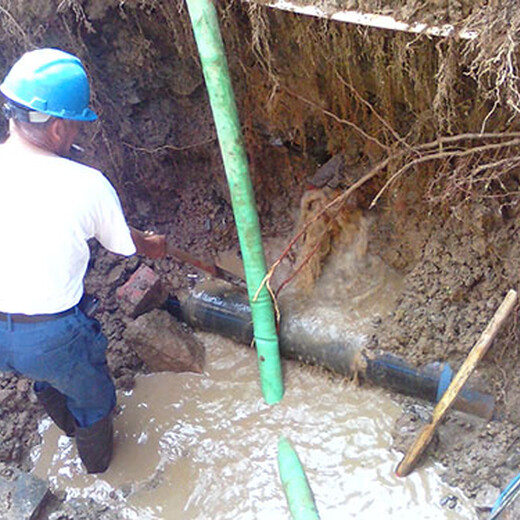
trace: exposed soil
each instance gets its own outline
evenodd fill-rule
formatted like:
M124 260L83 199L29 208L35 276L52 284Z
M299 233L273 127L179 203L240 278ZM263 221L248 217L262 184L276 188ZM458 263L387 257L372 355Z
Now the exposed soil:
M397 134L415 146L447 134L480 132L484 120L497 132L514 131L514 91L509 91L492 112L494 83L484 84L490 77L463 74L466 55L456 44L346 27L258 8L234 4L220 6L224 37L242 121L263 232L266 236L286 235L293 227L293 212L317 168L337 153L344 154L346 167L332 193L339 194L401 144ZM87 154L81 159L105 171L120 193L130 224L173 235L178 245L196 255L210 256L237 245L234 221L211 113L184 5L166 1L30 0L0 0L0 72L4 72L22 51L37 46L58 46L81 55L91 74L95 108L102 117L81 139ZM346 207L375 215L369 249L405 274L406 288L393 315L381 323L370 345L398 354L417 366L443 359L458 367L482 332L509 288L519 287L520 259L518 200L520 173L513 150L516 144L506 149L513 163L485 177L477 176L479 164L504 158L505 148L495 156L447 157L446 161L410 167L388 188L374 209L368 209L371 201L402 162L367 181ZM453 412L439 430L439 442L427 453L445 464L444 478L486 506L519 470L520 401L518 359L518 323L516 310L479 366L478 383L497 399L496 419L488 424ZM98 315L110 340L109 361L118 388L131 388L135 375L148 370L122 339L127 320L115 301L115 291L144 260L136 258L123 260L92 244L92 263L85 286L103 301ZM29 450L39 442L37 424L42 415L27 379L4 373L0 378L0 471L8 475L13 467L30 470ZM492 2L404 2L400 7L368 2L340 2L342 8L369 10L438 22L459 22L483 8L499 10ZM396 447L406 449L417 432L429 419L430 409L404 398L405 412L396 427ZM173 291L192 284L195 271L171 259L149 263ZM60 504L59 497L51 508L63 510L62 518L102 518L91 506ZM476 47L474 55L488 57L493 52Z
M518 221L516 215L508 218L490 214L489 228L484 232L479 217L484 205L476 204L470 210L472 214L441 221L431 218L426 225L417 214L409 220L408 240L417 240L419 258L406 277L406 288L395 311L388 319L381 322L373 342L374 347L392 351L420 366L437 360L448 361L455 369L462 363L499 306L508 288L518 288L517 246ZM515 316L507 321L471 380L479 390L493 394L496 400L495 419L489 423L457 412L450 413L447 420L438 430L438 436L428 453L444 464L443 477L449 483L460 487L482 507L493 502L498 492L518 471L518 436L520 432L518 408L519 380L516 368L518 355L518 324ZM395 446L405 452L421 430L431 419L431 408L420 408L416 400L404 399L405 412L396 426ZM406 241L391 248L391 255L399 254Z

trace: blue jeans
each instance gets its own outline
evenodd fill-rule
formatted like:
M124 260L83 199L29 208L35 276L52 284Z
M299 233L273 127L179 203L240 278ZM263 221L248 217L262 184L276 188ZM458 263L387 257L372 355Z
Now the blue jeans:
M110 414L116 403L115 388L108 369L106 359L106 350L108 342L101 330L101 325L96 319L88 317L76 308L74 313L63 317L35 323L19 323L12 320L0 321L0 370L14 372L35 380L35 390L40 391L52 386L66 396L68 408L80 427L87 427Z

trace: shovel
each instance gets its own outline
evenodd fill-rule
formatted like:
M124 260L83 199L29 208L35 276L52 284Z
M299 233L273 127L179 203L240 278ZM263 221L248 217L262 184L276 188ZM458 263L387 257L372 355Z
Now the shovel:
M170 241L166 240L166 254L201 270L209 274L214 277L225 281L236 286L243 288L247 287L245 280L238 276L220 267L214 263L209 263L197 258L186 252L174 246Z
M432 422L425 426L396 469L397 476L404 477L410 474L414 469L419 459L431 441L437 427L442 421L462 388L472 373L478 363L482 359L501 326L515 305L517 298L517 292L511 289L507 294L500 306L479 339L470 352L439 402L434 408Z

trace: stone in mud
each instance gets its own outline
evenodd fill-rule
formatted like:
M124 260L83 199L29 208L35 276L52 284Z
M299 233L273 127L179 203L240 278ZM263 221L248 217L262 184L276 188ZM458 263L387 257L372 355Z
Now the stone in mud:
M137 269L126 283L117 289L116 294L121 308L129 317L134 318L162 305L165 301L168 294L159 277L152 269L143 264Z
M111 269L106 278L106 283L111 286L122 283L125 272L125 266L123 263L119 263Z
M316 188L322 188L325 186L332 188L337 188L339 185L344 174L345 162L344 158L342 154L337 154L320 167L309 181L310 185Z
M187 371L201 373L204 365L205 353L204 346L196 338L188 327L175 319L168 312L157 309L140 316L128 326L124 334L125 342L132 347L137 354L151 370L158 372L162 371L183 372Z
M40 509L47 497L49 492L46 482L30 474L17 471L16 470L12 479L0 478L0 517L4 520L32 520L37 518Z
M475 508L479 511L485 512L489 512L492 507L500 494L500 490L494 486L488 483L484 483L476 492L476 496L474 500Z

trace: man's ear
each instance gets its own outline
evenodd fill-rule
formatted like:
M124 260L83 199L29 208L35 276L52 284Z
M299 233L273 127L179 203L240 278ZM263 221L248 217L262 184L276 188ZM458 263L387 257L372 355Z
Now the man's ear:
M67 129L65 125L65 121L62 119L54 118L50 123L47 134L51 141L54 146L59 146L64 138L67 134Z
M47 133L47 136L53 149L58 149L63 139L66 134L66 130L63 119L55 118L50 122Z
M46 130L46 137L50 150L59 155L67 157L70 152L71 146L79 130L79 122L77 121L56 118L50 121Z

